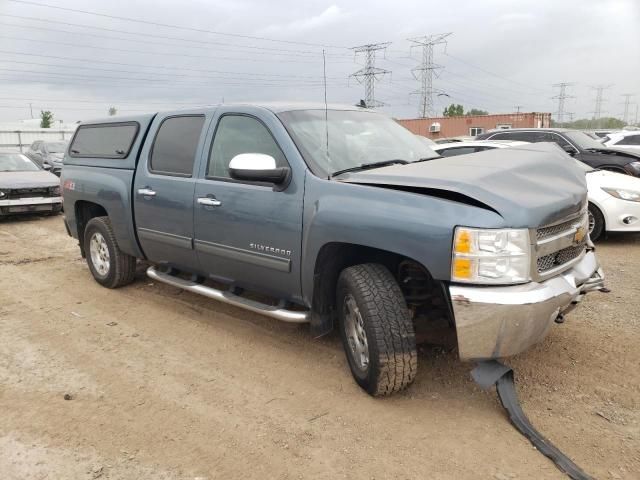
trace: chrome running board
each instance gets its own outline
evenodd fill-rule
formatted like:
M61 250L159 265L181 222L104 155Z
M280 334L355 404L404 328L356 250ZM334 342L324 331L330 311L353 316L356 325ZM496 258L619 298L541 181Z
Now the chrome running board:
M236 295L228 291L223 291L172 275L158 271L155 267L152 266L147 269L147 275L152 279L188 291L257 313L282 321L290 323L308 323L310 320L310 311L296 311L284 309L277 306L272 306L268 305Z

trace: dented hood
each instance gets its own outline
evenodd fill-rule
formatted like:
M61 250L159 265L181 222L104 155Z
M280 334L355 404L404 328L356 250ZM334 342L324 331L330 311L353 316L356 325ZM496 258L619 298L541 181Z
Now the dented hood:
M397 165L347 174L340 181L426 194L483 207L495 211L505 219L506 226L531 228L555 222L579 211L586 201L587 191L585 174L566 153L553 144L537 143L517 147L492 149L483 152L402 165Z

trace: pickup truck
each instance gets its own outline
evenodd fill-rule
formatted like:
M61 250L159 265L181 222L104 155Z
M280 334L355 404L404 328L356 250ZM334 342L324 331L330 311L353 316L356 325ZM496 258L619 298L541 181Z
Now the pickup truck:
M561 323L587 292L602 288L604 278L588 236L587 193L584 172L567 159L567 154L552 144L536 144L442 159L412 134L383 114L354 107L288 104L229 105L84 122L78 127L65 156L62 177L66 229L77 240L94 279L105 287L116 288L134 281L138 258L148 263L147 275L158 281L287 322L308 323L314 338L338 328L355 382L372 395L387 395L405 388L414 380L417 370L416 332L442 322L455 333L459 357L470 362L513 356L543 339L555 321Z

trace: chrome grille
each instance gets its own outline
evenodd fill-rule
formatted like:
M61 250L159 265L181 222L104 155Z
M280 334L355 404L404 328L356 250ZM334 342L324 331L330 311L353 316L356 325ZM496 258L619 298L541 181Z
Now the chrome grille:
M49 188L45 187L39 188L31 188L13 189L8 192L8 199L18 199L36 197L46 197L53 196L50 193Z
M544 227L537 229L536 234L536 239L539 241L554 236L563 232L571 229L577 220L573 218L573 220L566 221L552 226Z
M542 279L556 271L561 270L563 266L569 267L580 257L585 250L587 241L588 221L586 212L580 216L552 225L541 227L536 230L536 268L538 276ZM579 232L583 234L583 238L580 238Z
M565 248L553 253L537 258L537 265L538 273L543 274L548 271L565 264L579 257L586 245L582 243L578 245Z

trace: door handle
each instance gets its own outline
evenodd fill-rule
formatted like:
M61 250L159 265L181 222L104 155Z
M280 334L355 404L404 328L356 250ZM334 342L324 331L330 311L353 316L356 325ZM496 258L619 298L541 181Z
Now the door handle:
M222 202L214 198L210 197L200 197L197 199L197 203L204 206L218 206L222 205Z
M152 197L156 196L156 192L154 190L145 187L145 188L138 189L138 194L147 197Z

